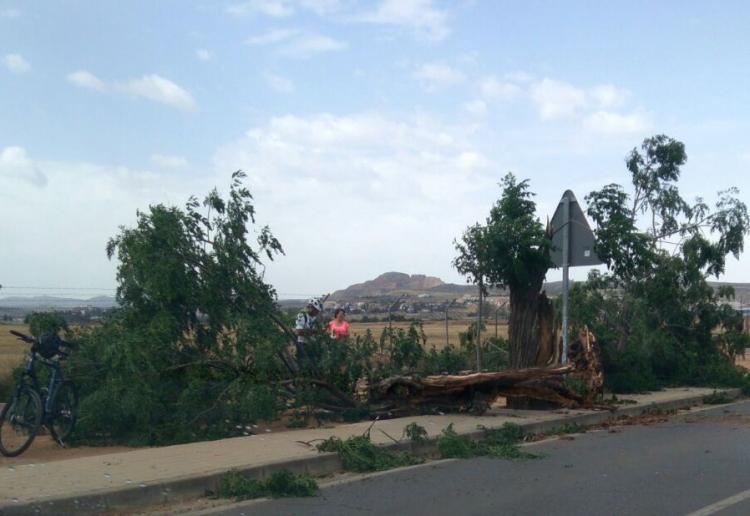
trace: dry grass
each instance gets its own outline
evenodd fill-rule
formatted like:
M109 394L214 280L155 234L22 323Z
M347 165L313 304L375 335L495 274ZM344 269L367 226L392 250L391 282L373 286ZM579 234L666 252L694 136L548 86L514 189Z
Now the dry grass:
M14 330L28 334L29 332L28 326L24 324L0 324L0 384L8 380L13 369L23 362L25 354L28 350L29 345L24 343L9 333L9 330Z
M427 346L434 346L439 349L443 347L446 343L445 321L423 321L423 329L427 339ZM384 328L388 327L388 322L371 322L367 323L357 322L350 322L351 332L356 335L364 335L367 329L370 329L375 339L379 338ZM459 345L459 332L465 332L473 320L465 319L448 321L448 336L449 340L452 345ZM495 332L494 322L487 323L487 328L483 335L488 336L494 336ZM409 329L411 322L393 322L392 327L397 328ZM498 327L498 336L507 338L507 325L501 324Z

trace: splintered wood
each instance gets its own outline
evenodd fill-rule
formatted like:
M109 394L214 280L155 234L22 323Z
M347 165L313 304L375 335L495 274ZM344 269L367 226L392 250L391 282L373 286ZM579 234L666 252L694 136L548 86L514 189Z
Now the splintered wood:
M603 378L596 344L592 334L584 329L571 347L568 364L554 367L520 369L452 375L412 376L393 376L371 385L358 383L358 398L363 399L366 391L369 403L376 413L398 415L435 409L483 413L497 397L525 397L548 402L567 408L604 408L594 402L595 396L601 392ZM565 377L579 380L584 388L571 389Z

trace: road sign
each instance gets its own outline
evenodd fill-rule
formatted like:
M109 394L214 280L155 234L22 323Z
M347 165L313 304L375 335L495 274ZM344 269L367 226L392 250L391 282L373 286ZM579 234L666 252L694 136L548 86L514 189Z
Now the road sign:
M597 265L603 263L594 251L595 237L573 192L566 189L550 223L553 232L551 258L554 264L563 269L562 304L562 325L563 347L561 355L561 363L567 363L568 335L568 313L569 267L574 266Z
M568 221L568 266L582 266L597 265L603 263L594 251L595 237L575 196L572 191L566 190L554 214L550 223L553 230L553 249L551 253L551 258L554 264L559 267L563 266L564 229L566 220ZM568 218L564 216L566 198L568 202Z

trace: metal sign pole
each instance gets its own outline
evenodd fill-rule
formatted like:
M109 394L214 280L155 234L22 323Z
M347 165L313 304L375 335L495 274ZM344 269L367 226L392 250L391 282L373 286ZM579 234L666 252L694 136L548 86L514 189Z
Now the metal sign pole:
M569 278L569 248L570 226L570 200L567 195L564 195L562 200L563 208L563 223L562 230L563 234L562 251L562 266L563 272L562 295L562 334L563 340L561 362L563 364L567 363L568 337L568 300Z
M479 287L479 297L477 317L476 341L475 345L476 351L476 368L477 372L481 372L481 353L480 349L481 345L481 335L482 313L482 309L483 293L482 295L483 283L480 278Z
M582 209L572 191L566 189L559 203L550 223L552 230L552 243L551 258L554 265L563 269L562 301L562 350L561 363L567 363L568 342L569 284L569 267L598 265L603 263L595 252L596 238L589 226Z

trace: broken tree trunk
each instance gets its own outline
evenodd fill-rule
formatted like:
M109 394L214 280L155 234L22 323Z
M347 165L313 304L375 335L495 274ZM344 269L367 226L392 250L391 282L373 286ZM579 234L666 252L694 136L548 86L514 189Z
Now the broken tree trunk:
M498 396L513 397L528 397L553 403L557 406L572 408L586 406L586 400L567 387L564 382L565 375L574 371L574 365L566 365L553 368L533 368L510 370L495 372L484 372L462 375L438 375L423 377L399 376L391 377L369 387L369 402L375 413L397 415L419 412L432 409L439 409L478 412L484 412Z
M568 376L581 382L585 388L585 397L589 400L593 400L597 395L602 393L603 385L603 375L599 347L597 346L595 336L585 326L578 331L578 339L572 342L568 351L568 360L570 364L574 366L574 371Z
M511 314L510 327L511 365L517 368L530 367L543 367L559 362L558 341L558 333L554 318L554 308L544 292L536 292L536 286L515 299L511 292ZM533 396L510 394L507 401L509 407L517 409L544 409L553 408L560 405L554 401Z
M499 395L512 400L535 400L534 408L564 407L569 408L608 408L595 402L596 395L602 392L603 378L598 348L593 334L584 328L579 334L579 339L571 345L570 364L554 367L517 369L494 372L483 372L459 375L436 375L419 378L412 376L396 376L385 379L371 386L358 382L359 398L366 397L375 413L397 415L412 413L433 409L484 412ZM566 383L566 378L573 378L583 382L583 392L573 391ZM510 408L520 408L509 403Z

